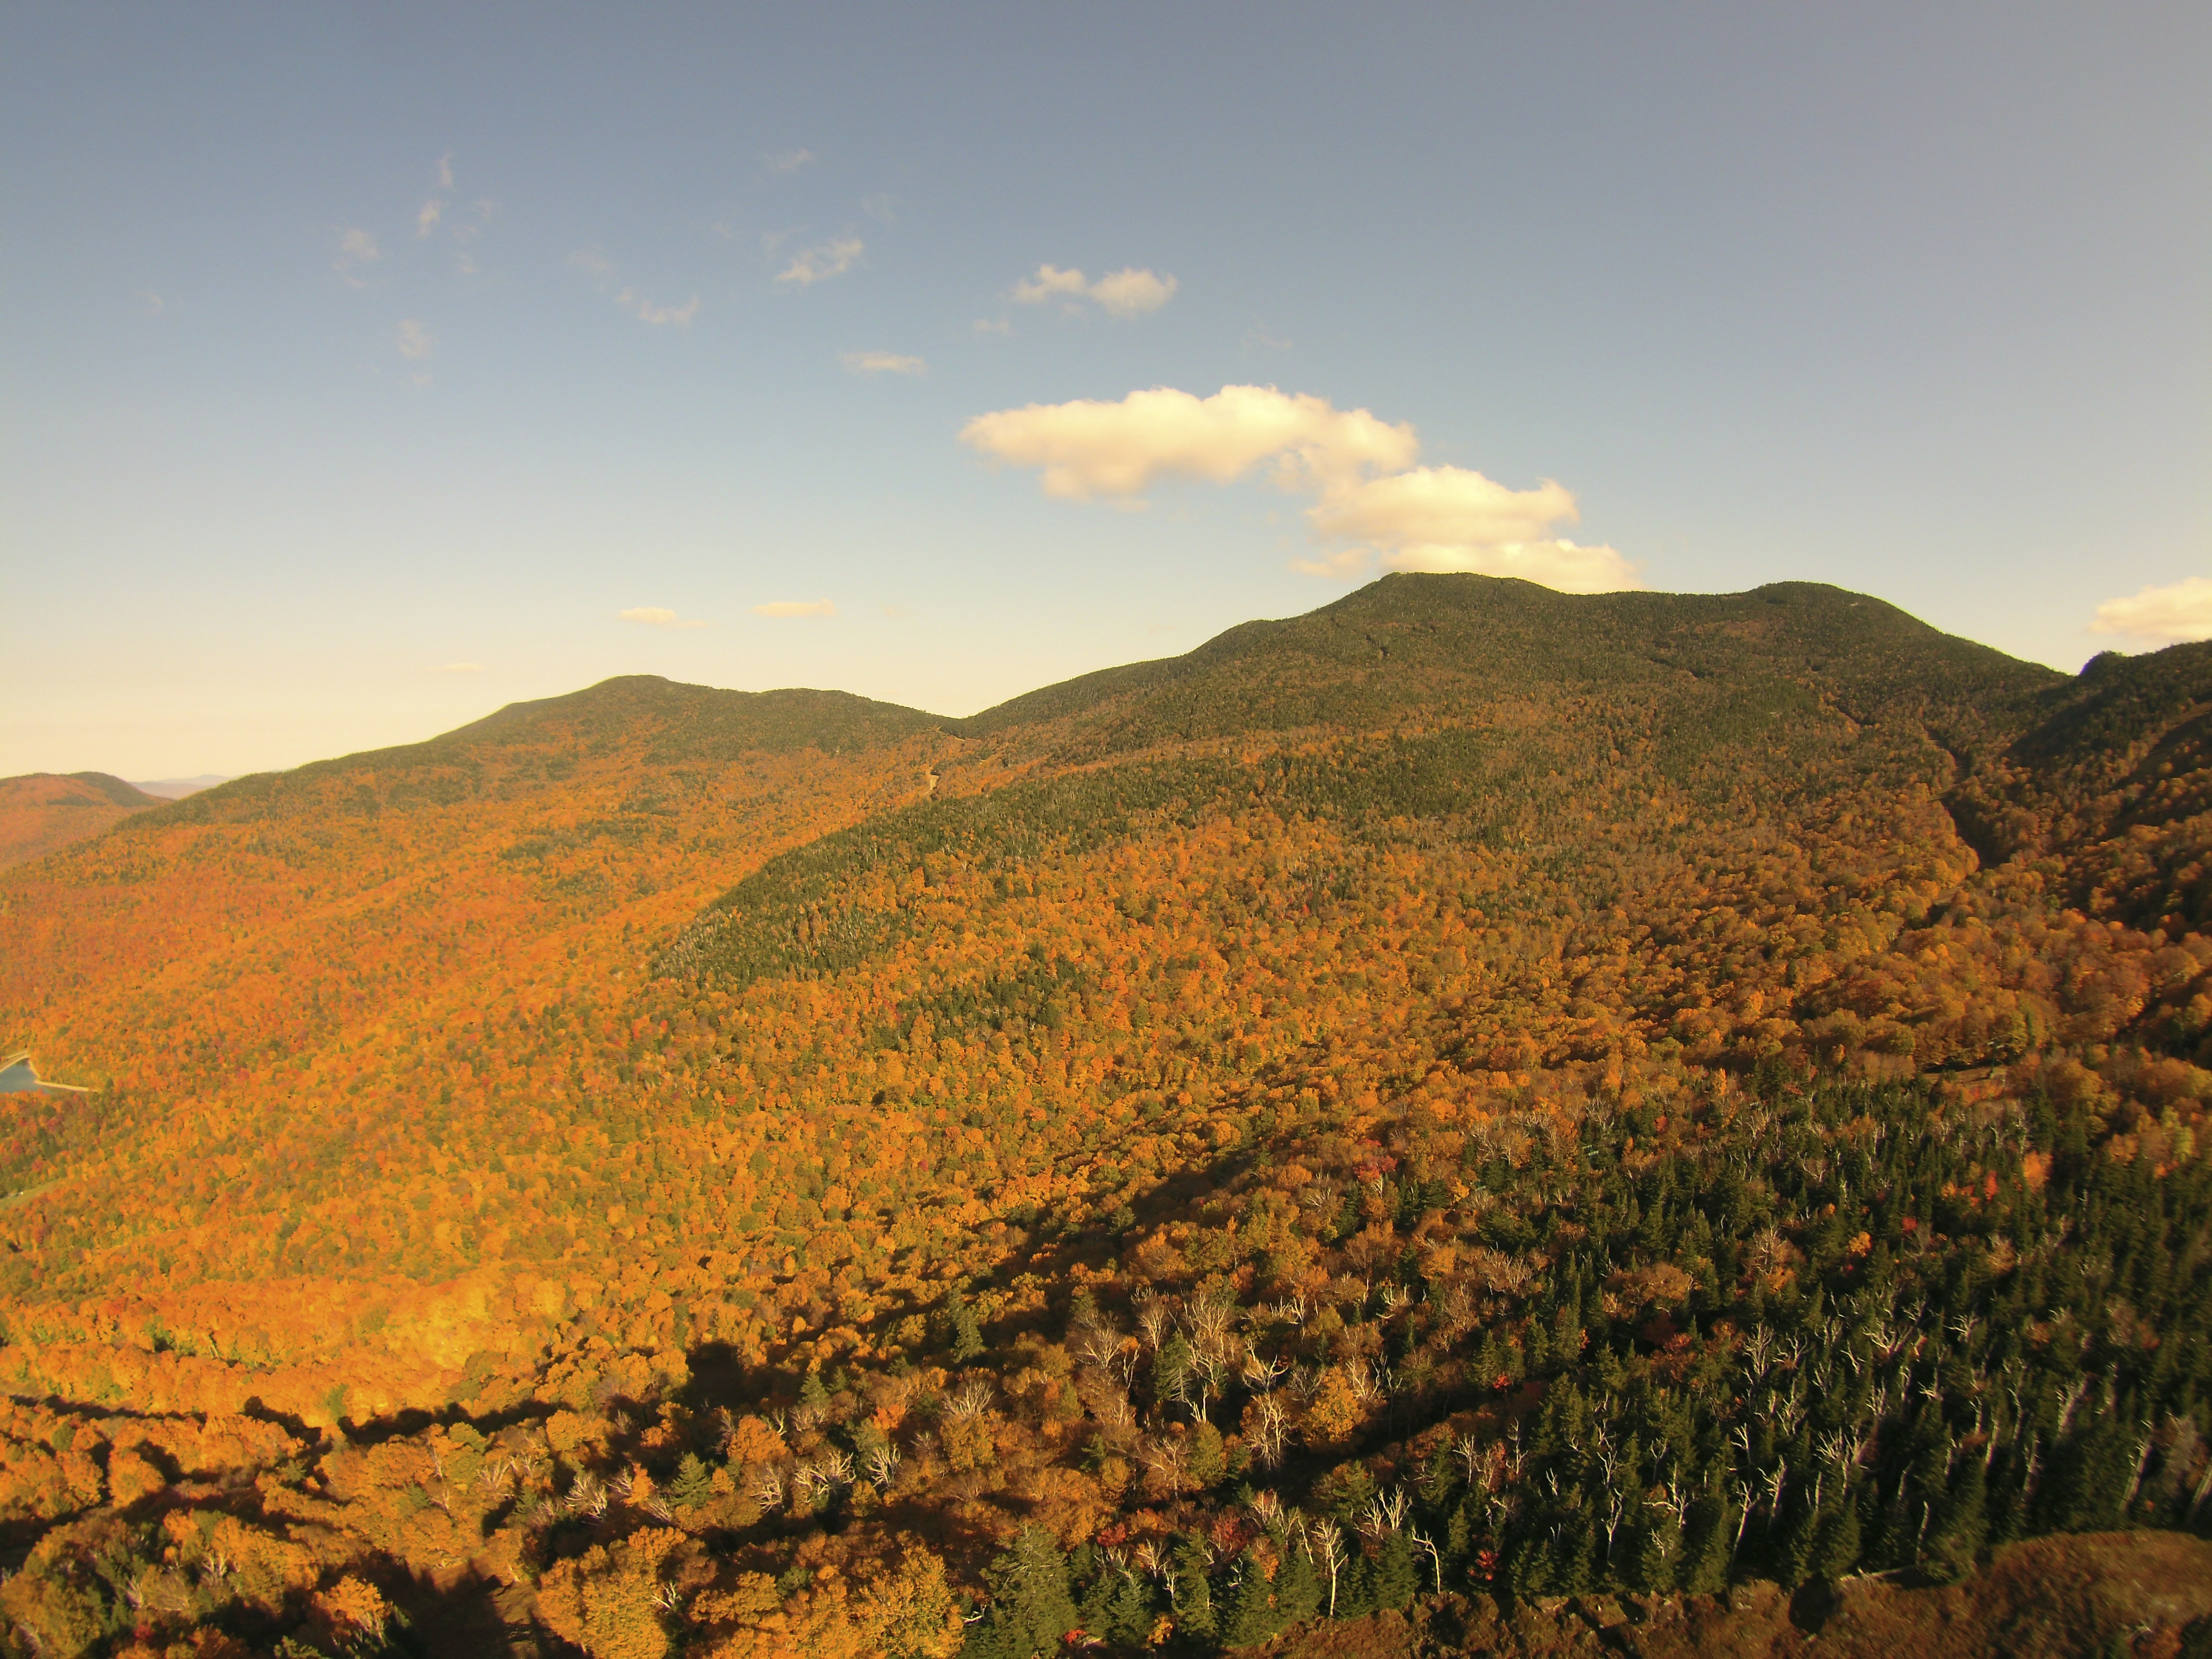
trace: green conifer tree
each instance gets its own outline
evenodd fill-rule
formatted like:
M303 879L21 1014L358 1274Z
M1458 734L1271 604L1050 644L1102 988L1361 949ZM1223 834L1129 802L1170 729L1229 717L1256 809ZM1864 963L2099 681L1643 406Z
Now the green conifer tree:
M1862 1520L1857 1496L1847 1493L1843 1498L1830 1504L1823 1519L1810 1565L1812 1575L1832 1583L1850 1573L1858 1565L1862 1546Z
M1207 1554L1204 1544L1194 1534L1180 1540L1173 1550L1170 1577L1170 1595L1176 1626L1185 1636L1195 1638L1212 1638L1217 1632L1217 1620L1207 1571Z
M1324 1588L1310 1553L1293 1547L1278 1568L1274 1582L1274 1596L1279 1629L1290 1629L1313 1618L1321 1608Z
M1969 1575L1988 1534L1985 1475L1982 1459L1971 1454L1962 1457L1932 1520L1923 1547L1923 1570L1939 1583L1959 1583Z
M993 1597L986 1618L973 1628L962 1650L963 1659L1033 1659L1058 1653L1062 1637L1079 1625L1078 1611L1070 1593L1066 1560L1046 1529L1032 1525L1018 1532L1011 1548L996 1558L983 1574Z
M702 1507L713 1496L712 1473L705 1462L695 1454L687 1452L681 1460L677 1474L669 1488L669 1500L678 1509L689 1510Z
M1255 1549L1248 1547L1237 1563L1235 1584L1226 1596L1219 1637L1224 1645L1232 1650L1258 1645L1271 1638L1279 1627L1272 1586Z
M1394 1611L1407 1607L1419 1589L1419 1577L1413 1547L1402 1531L1389 1532L1373 1561L1373 1603L1382 1609Z

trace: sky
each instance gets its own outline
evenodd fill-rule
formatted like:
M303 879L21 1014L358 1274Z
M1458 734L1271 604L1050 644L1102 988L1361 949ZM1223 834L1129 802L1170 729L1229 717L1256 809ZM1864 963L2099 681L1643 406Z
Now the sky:
M1101 665L1180 653L1243 619L1306 611L1391 568L1470 568L1571 587L1717 592L1807 579L1877 593L1942 629L2072 672L2094 653L2212 635L2212 18L2206 6L121 6L0 4L0 773L236 774L431 736L504 704L637 672L736 689L829 685L956 716Z

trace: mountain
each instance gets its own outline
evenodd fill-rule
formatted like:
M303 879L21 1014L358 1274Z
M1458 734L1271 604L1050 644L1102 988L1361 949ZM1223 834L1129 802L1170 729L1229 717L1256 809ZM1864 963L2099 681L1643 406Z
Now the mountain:
M1857 1569L1960 1579L2002 1540L2202 1519L2212 1458L2212 1178L2200 1153L2212 1073L2212 941L2199 929L2212 647L2185 647L2063 676L1935 631L1874 599L1801 583L1727 596L1569 596L1491 578L1400 576L1301 618L1244 625L1182 657L1083 677L959 721L820 691L742 695L636 678L509 710L429 742L222 785L1 878L0 1038L101 1091L0 1105L0 1377L21 1406L0 1436L0 1516L34 1553L0 1598L17 1620L122 1618L85 1562L105 1548L177 1604L155 1626L337 1643L349 1607L415 1606L459 1563L502 1584L509 1614L589 1652L1049 1651L1076 1625L1129 1651L1156 1636L1198 1652L1430 1596L1515 1608L1569 1595L1706 1595L1747 1578L1833 1582ZM130 1529L189 1512L199 1530L166 1547Z
M228 781L228 775L207 774L185 778L135 781L133 787L149 794L165 799L176 799Z
M41 858L56 849L100 834L131 813L161 803L132 785L103 773L86 772L70 775L33 774L0 780L0 868Z

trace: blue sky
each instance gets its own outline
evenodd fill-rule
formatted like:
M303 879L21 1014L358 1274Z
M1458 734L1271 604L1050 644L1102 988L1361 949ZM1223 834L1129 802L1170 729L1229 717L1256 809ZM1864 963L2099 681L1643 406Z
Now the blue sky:
M12 627L0 674L0 771L240 772L429 735L504 703L634 671L742 688L828 684L955 714L1102 665L1181 651L1241 619L1309 610L1385 566L1451 565L1708 592L1805 577L1878 592L1943 628L2071 670L2096 650L2212 631L2212 13L2203 8L1321 8L1316 7L31 8L0 9L0 547Z

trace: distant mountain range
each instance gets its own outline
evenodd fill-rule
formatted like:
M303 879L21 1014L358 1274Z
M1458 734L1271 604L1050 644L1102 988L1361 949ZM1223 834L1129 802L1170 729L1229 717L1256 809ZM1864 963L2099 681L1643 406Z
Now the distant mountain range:
M177 799L229 781L228 775L202 775L188 778L136 781L133 787L144 793L165 799Z

